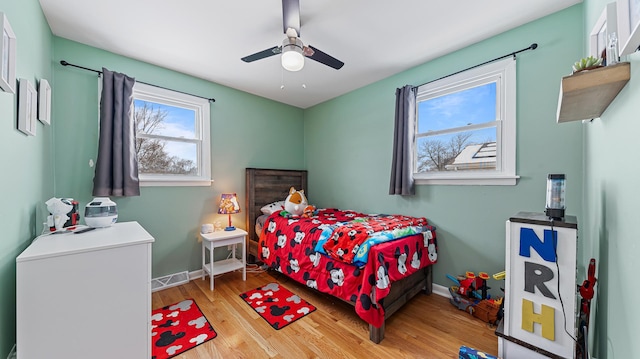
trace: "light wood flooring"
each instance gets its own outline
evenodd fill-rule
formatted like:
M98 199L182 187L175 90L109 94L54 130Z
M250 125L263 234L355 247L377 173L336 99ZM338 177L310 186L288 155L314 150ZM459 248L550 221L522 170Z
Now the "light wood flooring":
M458 358L458 351L461 345L469 346L493 355L497 355L497 338L492 327L449 304L448 299L435 294L428 295L420 294L387 320L385 338L379 345L369 341L368 325L356 315L354 307L337 299L315 291L274 272L248 273L246 282L242 281L242 274L237 271L216 277L214 291L209 291L209 278L193 280L186 284L152 293L152 305L154 309L189 298L194 299L217 333L217 337L175 357L179 359L224 358L447 358ZM271 282L278 282L293 292L317 307L316 311L279 330L274 329L240 298L239 294Z

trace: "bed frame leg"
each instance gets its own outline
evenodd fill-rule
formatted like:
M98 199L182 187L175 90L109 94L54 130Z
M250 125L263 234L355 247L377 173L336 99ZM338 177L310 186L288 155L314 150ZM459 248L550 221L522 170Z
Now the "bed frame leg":
M426 268L426 284L424 290L424 294L428 295L432 294L432 290L433 279L432 281L433 275L433 266L431 265L427 267Z
M383 322L380 328L375 327L369 323L370 340L376 344L379 344L384 338L385 327L385 323Z

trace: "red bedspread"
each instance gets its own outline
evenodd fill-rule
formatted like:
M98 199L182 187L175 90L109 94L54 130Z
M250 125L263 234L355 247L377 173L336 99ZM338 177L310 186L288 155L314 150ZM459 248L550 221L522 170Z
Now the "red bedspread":
M335 228L331 236L323 246L324 249L328 255L336 259L349 263L353 263L357 252L360 248L372 234L385 232L387 235L383 237L390 239L404 237L402 230L411 227L420 227L420 232L427 221L425 218L420 218L397 215L375 215L351 221L343 226ZM394 237L394 231L401 235Z
M309 218L285 218L276 213L268 218L261 234L259 244L260 260L272 268L285 274L295 280L317 290L354 303L357 314L364 320L378 328L384 323L384 310L380 304L388 294L392 283L410 275L437 261L437 244L434 228L425 223L428 230L422 234L418 234L375 245L369 252L369 261L361 267L335 260L325 255L316 252L314 248L324 227L339 222L348 222L360 217L364 218L368 215L351 211L343 211L335 209L321 209L316 216Z

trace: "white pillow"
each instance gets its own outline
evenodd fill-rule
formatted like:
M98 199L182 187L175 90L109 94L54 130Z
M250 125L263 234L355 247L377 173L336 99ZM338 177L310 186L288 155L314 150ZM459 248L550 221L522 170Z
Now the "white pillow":
M283 210L284 208L284 201L277 201L266 205L261 208L261 213L269 215L275 212L279 212Z

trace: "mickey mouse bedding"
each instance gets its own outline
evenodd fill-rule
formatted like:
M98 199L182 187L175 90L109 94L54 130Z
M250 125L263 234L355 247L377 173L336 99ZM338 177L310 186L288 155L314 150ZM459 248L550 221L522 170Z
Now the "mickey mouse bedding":
M260 235L259 246L259 258L268 266L307 286L355 304L356 313L368 323L379 328L384 322L383 300L389 293L391 284L437 262L437 245L435 228L429 225L426 219L399 215L370 215L348 210L328 209L318 209L314 216L307 218L276 212L268 217Z

